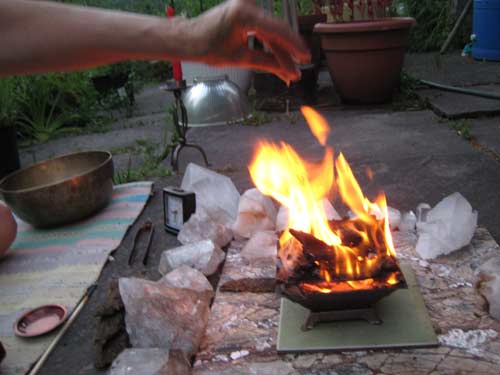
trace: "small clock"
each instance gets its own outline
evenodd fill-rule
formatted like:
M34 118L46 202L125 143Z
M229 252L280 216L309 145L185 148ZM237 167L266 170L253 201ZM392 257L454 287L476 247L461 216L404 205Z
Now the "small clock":
M164 217L164 221L165 229L169 232L176 234L179 232L182 226L196 210L196 200L195 193L186 191L182 189L170 186L163 189Z

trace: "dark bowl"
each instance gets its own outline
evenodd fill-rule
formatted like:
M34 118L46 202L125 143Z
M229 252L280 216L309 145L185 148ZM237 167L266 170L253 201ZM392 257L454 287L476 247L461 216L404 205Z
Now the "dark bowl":
M355 290L348 292L337 292L328 294L317 292L305 292L296 285L292 285L280 284L279 289L282 295L294 302L299 304L313 312L319 312L341 310L363 309L372 307L380 300L397 290L403 288L407 288L406 282L401 282L396 285L377 288L370 290Z
M101 151L88 151L66 155L38 163L10 174L0 181L0 193L6 202L18 217L38 228L49 228L74 222L85 218L104 208L111 200L113 189L112 179L114 170L112 156L109 152Z

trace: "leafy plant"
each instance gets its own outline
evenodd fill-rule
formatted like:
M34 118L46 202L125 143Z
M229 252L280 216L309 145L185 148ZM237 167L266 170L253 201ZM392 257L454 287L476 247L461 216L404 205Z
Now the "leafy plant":
M404 71L402 71L401 76L401 81L400 86L398 91L395 95L392 102L392 106L393 110L399 111L404 110L421 110L427 108L428 104L427 100L421 98L417 93L417 88L419 84L419 80L413 77Z
M126 171L116 171L113 179L115 184L119 184L136 181L153 177L163 177L170 176L172 172L169 168L165 167L166 160L177 141L176 134L168 142L168 132L165 132L163 143L158 144L144 139L138 139L133 146L118 148L111 152L118 153L129 152L129 158ZM132 168L132 155L142 156L143 162L136 168Z
M44 142L60 134L75 130L69 127L64 127L65 123L69 117L68 112L57 113L56 110L61 96L59 93L53 101L49 92L41 92L31 91L24 96L21 100L24 107L24 111L20 113L18 123L23 131L31 138L38 142Z
M132 170L131 165L132 161L131 156L130 154L129 157L127 165L127 169L124 171L115 171L113 178L113 183L116 185L122 184L134 181L133 177L132 176Z
M242 121L243 125L250 126L258 126L271 122L273 119L271 115L267 113L262 111L258 111L254 110Z
M62 0L62 2L70 4L74 4L110 9L115 9L125 11L147 14L156 15L164 14L164 0L143 0L139 1L133 0Z
M469 141L473 139L473 136L471 132L471 124L469 121L465 120L459 120L455 121L449 123L450 127L456 131L458 135L459 135L464 139Z
M74 132L81 133L85 130L102 130L112 119L107 111L106 100L100 102L98 93L95 89L91 80L92 72L86 71L84 72L56 73L24 77L16 77L12 78L15 88L15 96L18 103L18 112L17 117L22 125L21 134L28 139L32 138L37 141L41 141L65 132Z
M430 51L439 49L447 37L453 26L455 20L449 0L398 0L397 5L398 16L410 16L415 18L417 23L411 32L410 50L417 51ZM471 33L470 26L471 20L464 22L453 41L455 46L461 48L468 42Z
M4 127L13 126L15 122L18 111L18 104L15 93L16 87L15 79L11 78L4 78L0 80L0 128Z

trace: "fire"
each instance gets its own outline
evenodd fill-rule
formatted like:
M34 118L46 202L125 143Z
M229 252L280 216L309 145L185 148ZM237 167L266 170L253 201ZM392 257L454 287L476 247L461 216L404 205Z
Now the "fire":
M312 133L315 136L322 146L325 146L327 138L330 132L330 128L327 121L314 110L312 108L305 106L301 107L301 111L305 118L308 119L308 124Z
M340 285L344 281L342 288L364 289L374 285L373 279L381 270L388 258L395 259L395 253L389 225L386 198L382 193L375 201L370 201L363 193L347 161L341 152L335 159L333 149L325 144L330 131L327 121L310 107L303 107L302 112L309 124L311 130L324 147L324 157L320 163L311 163L303 160L291 146L283 142L277 144L265 141L259 142L254 158L249 168L250 174L255 185L263 194L270 196L289 209L288 229L284 231L280 238L280 257L285 268L295 262L305 250L302 242L297 239L296 232L301 232L312 236L320 241L328 254L317 257L314 263L319 270L318 275L324 285L307 286L324 292ZM321 200L335 191L343 203L355 214L356 218L339 222L329 222ZM390 278L389 286L398 281Z

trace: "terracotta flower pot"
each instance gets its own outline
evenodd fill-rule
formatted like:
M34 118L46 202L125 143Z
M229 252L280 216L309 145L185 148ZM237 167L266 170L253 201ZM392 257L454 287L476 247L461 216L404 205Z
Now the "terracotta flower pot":
M401 69L407 44L409 30L415 23L414 18L385 18L380 20L342 23L323 23L315 25L314 32L320 34L322 48L325 53L330 74L340 96L344 102L368 104L382 103L391 99L394 90L399 86Z

